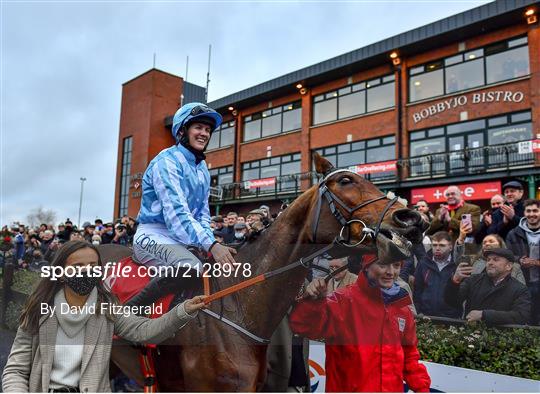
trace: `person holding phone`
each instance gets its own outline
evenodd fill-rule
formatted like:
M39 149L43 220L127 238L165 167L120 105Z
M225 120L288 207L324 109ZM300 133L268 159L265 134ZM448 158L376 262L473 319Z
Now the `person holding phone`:
M432 235L440 231L446 231L451 235L453 244L459 235L460 224L464 214L471 214L472 231L472 235L479 229L481 210L479 206L465 202L458 186L453 185L448 187L444 193L446 200L436 212L427 233L428 235Z

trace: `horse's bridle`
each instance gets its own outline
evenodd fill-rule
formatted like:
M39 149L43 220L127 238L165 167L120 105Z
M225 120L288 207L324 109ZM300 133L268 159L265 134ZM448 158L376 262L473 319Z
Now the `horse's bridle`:
M384 195L365 201L351 208L328 188L327 182L330 177L338 173L345 172L356 175L353 171L346 169L337 169L325 175L318 184L318 192L317 203L312 224L312 230L313 242L316 242L316 237L322 206L322 202L323 196L327 201L332 214L342 226L339 237L341 245L349 247L355 247L361 244L369 235L374 242L379 234L382 223L388 211L398 200L397 196L390 198ZM359 219L353 219L353 214L358 210L377 201L383 200L384 198L389 200L379 217L378 221L374 227L370 227L366 223ZM363 236L359 241L353 244L346 242L343 236L344 230L354 223L360 223L363 227L362 232ZM348 220L336 206L336 203L348 216Z

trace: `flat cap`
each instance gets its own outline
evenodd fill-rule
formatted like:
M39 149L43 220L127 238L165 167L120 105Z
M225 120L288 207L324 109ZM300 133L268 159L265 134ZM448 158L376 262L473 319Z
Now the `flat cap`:
M524 189L522 184L518 181L509 181L503 185L502 190L504 193L504 190L508 188L512 188L522 190Z
M496 255L505 258L511 262L514 262L515 258L513 254L510 250L503 248L490 248L486 250L483 253L484 258L486 258L490 255Z

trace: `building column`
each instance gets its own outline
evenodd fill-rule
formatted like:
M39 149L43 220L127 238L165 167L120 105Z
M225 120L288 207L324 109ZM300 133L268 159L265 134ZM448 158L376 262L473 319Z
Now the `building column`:
M311 114L312 109L311 102L311 89L307 89L307 93L301 96L302 113L301 126L302 127L301 134L301 172L303 173L311 171L311 153L310 136ZM307 190L311 185L311 179L303 179L301 182L301 190Z

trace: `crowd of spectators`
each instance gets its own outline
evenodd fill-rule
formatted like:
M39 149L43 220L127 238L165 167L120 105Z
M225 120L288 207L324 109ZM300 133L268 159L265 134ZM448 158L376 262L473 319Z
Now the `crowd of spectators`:
M12 249L0 254L0 264L4 264L8 257L12 257L18 268L25 269L40 266L51 262L56 251L64 243L70 240L81 240L95 245L112 243L128 246L132 244L137 225L136 219L126 215L113 222L103 223L102 219L96 219L93 224L85 221L79 230L68 217L65 222L59 223L56 227L52 224L43 223L35 227L27 226L21 223L14 223L10 226L4 226L1 232L3 240L9 239L12 244Z

